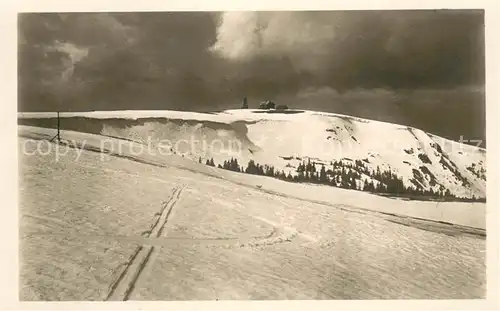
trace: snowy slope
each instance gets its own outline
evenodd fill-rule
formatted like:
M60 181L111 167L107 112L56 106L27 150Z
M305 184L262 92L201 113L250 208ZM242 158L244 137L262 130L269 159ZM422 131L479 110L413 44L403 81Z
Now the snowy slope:
M294 113L270 113L260 110L244 110L229 110L218 113L200 113L173 111L107 111L79 113L63 113L63 128L130 139L155 146L167 140L176 151L193 160L214 158L216 165L235 156L244 167L250 158L263 165L272 165L277 169L296 174L296 168L302 161L309 159L329 169L334 161L346 163L362 160L369 170L390 170L403 179L405 185L435 191L449 189L452 194L462 197L486 197L486 150L456 142L411 127L336 114L310 111L298 111ZM54 127L54 113L25 113L19 115L21 124Z
M241 186L254 188L258 185L262 186L262 192L288 198L330 206L337 205L348 207L365 212L370 211L448 223L485 230L486 226L486 204L482 203L462 202L439 202L406 200L383 197L364 192L355 191L322 185L315 185L300 183L290 183L269 177L237 173L208 166L177 155L164 155L152 153L138 153L141 144L99 135L69 131L62 131L63 142L71 146L76 146L81 149L70 148L66 145L58 145L47 141L54 136L55 130L35 127L19 126L19 135L23 140L21 145L23 149L28 149L27 155L39 153L48 160L55 163L69 161L80 162L80 154L86 150L91 150L99 153L97 162L92 164L97 168L101 166L105 167L107 162L115 157L124 158L133 162L149 164L152 171L159 167L175 168L177 173L181 170L230 182L234 186ZM119 168L140 177L141 172L135 172L124 167ZM48 156L43 156L47 150L53 151ZM30 150L34 148L39 148L38 153ZM60 148L57 156L55 148ZM63 170L64 165L58 169Z
M119 151L120 140L81 132L63 131L64 145L46 142L54 134L54 130L21 126L19 130L20 182L20 252L20 300L198 300L255 299L423 299L484 298L486 289L485 236L484 228L485 204L450 202L443 203L406 201L326 186L290 183L267 177L236 173L203 165L177 155L133 154L139 143L127 144ZM65 144L78 145L84 149L66 148ZM113 155L100 153L102 145ZM57 155L56 148L67 153ZM428 221L411 217L435 220Z

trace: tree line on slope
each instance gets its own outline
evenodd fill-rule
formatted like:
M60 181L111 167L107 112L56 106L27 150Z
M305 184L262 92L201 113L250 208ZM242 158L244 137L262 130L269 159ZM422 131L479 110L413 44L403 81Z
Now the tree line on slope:
M439 198L444 200L473 202L476 201L484 202L486 199L474 197L468 198L458 197L442 187L440 190L426 189L422 187L417 187L405 186L402 178L390 170L381 170L379 166L374 170L370 170L361 160L357 160L352 163L345 163L341 161L335 161L330 163L332 168L327 170L324 164L321 164L321 168L318 170L315 163L309 160L301 162L296 169L296 176L290 173L286 174L283 170L277 170L271 165L262 165L250 159L246 168L240 165L235 157L216 166L213 158L205 160L206 165L236 172L271 177L290 182L301 182L327 185L342 188L369 192L377 194L400 196L414 198ZM201 156L198 161L202 163Z

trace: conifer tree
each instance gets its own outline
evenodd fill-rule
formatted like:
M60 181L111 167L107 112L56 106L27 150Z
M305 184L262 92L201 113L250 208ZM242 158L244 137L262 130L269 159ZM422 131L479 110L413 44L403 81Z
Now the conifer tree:
M323 164L320 171L319 182L324 184L325 183L327 182L327 177L326 170L324 165Z

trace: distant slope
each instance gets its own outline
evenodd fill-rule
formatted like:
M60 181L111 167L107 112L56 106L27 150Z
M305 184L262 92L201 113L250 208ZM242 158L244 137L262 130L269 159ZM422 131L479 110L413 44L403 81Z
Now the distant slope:
M243 110L229 110L218 113L209 114L173 111L115 111L62 114L62 128L66 129L128 139L155 147L160 145L194 160L213 158L217 165L234 156L244 167L251 158L261 164L271 165L278 169L296 176L297 165L307 159L315 162L318 170L322 164L330 170L334 161L353 163L357 160L362 161L368 170L389 170L402 179L405 185L433 191L449 190L452 194L462 197L486 197L486 150L452 141L411 127L335 114L310 111L291 111L295 113L269 113L263 110ZM55 128L54 113L25 113L19 115L19 124ZM357 181L361 186L366 181L372 181L368 175Z

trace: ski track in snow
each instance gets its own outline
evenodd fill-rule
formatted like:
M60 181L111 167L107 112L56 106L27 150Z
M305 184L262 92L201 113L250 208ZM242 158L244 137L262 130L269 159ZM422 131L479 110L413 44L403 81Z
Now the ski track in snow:
M142 271L147 264L154 250L154 246L139 246L134 253L130 261L125 266L124 270L118 278L115 284L112 285L110 291L107 296L106 300L128 300L134 289ZM162 204L161 214L154 223L149 232L144 235L148 237L152 236L156 238L160 237L167 222L172 210L179 200L182 191L184 187L182 186L175 189L168 201Z
M141 245L136 250L126 264L122 272L111 288L107 296L106 300L114 301L119 300L127 300L132 296L133 292L140 280L143 270L153 265L157 255L153 245ZM239 247L243 247L248 246L252 247L265 245L270 246L279 243L290 242L295 235L294 232L286 236L275 236L276 230L275 229L266 237L262 237L245 241L238 239L231 244L227 244L228 239L192 239L206 242L208 244L212 244L226 246L235 244ZM173 191L172 195L168 201L164 203L161 213L149 231L144 234L147 237L159 238L164 230L170 215L174 207L178 201L182 191L185 186L181 186ZM187 239L183 239L182 242L188 242Z

